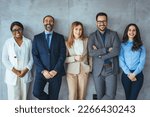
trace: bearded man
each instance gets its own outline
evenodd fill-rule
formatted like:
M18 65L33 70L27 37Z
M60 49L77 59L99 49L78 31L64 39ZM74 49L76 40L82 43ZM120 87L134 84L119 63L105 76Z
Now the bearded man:
M34 62L36 69L36 73L34 85L33 90L33 95L37 98L41 100L57 100L59 96L60 86L61 86L62 76L65 75L64 64L64 63L66 56L66 50L64 36L53 31L53 29L55 21L54 17L50 15L48 15L43 18L43 22L45 29L45 31L41 33L34 36L32 51ZM48 83L48 92L45 92L44 89L47 83Z
M93 62L92 69L92 73L94 81L96 91L97 95L97 99L102 100L110 100L115 99L116 92L117 86L117 76L119 72L119 64L118 57L120 49L120 41L117 32L107 28L108 22L108 18L106 13L101 12L96 15L96 22L97 30L91 34L90 34L89 38L88 47L89 54L92 58L92 64Z

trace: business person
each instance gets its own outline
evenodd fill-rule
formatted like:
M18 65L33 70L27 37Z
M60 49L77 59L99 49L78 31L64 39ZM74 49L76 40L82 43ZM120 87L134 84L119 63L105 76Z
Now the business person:
M116 94L117 82L117 74L119 70L119 63L118 58L120 47L120 43L119 38L117 34L118 33L107 28L108 22L108 18L106 13L101 12L96 15L96 20L97 30L90 35L89 38L88 46L89 54L92 58L93 68L92 67L93 73L93 77L95 85L95 87L97 95L97 99L105 99L103 100L110 99L114 99Z
M34 36L32 52L33 53L33 57L36 68L36 73L33 91L34 96L41 100L57 100L58 98L59 93L62 79L62 76L65 75L64 67L64 63L66 56L66 52L65 41L63 35L59 34L54 31L53 30L55 20L53 16L48 15L43 18L43 23L45 27L45 31L39 34ZM47 94L44 90L45 86L48 82L48 92Z
M11 100L26 100L29 87L29 83L30 83L32 79L31 76L31 71L33 63L32 52L32 45L31 40L28 39L23 36L23 32L24 28L22 24L20 22L16 21L11 24L10 29L12 33L12 37L6 41L3 47L2 56L2 61L6 69L5 77L5 81L7 85L8 93L8 99Z
M128 25L125 30L124 33L122 41L120 54L119 59L120 67L121 67L123 71L122 76L122 83L125 91L126 99L129 100L136 100L140 91L141 87L142 87L143 83L144 76L142 71L144 67L146 55L146 51L142 41L141 38L139 29L137 25L132 23Z
M88 75L90 71L90 68L88 60L87 48L87 44L88 40L84 35L84 31L83 24L80 22L76 21L72 23L70 33L66 42L67 52L67 56L66 60L67 66L67 80L69 91L69 99L72 100L81 100L85 99L86 93L87 83L88 79Z

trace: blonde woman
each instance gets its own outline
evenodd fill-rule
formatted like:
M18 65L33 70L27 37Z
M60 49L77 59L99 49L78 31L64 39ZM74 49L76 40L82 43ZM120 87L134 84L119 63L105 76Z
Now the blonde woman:
M83 26L81 22L76 21L74 22L73 22L71 26L71 30L68 38L66 42L67 52L67 56L66 60L67 66L67 80L69 91L69 100L82 100L85 98L86 92L87 83L88 79L88 75L90 71L90 68L88 60L87 49L87 44L88 40L84 35L84 30Z

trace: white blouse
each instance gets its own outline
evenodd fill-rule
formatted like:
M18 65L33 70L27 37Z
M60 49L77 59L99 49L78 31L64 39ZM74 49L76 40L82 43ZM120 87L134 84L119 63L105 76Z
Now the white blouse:
M23 65L23 61L22 61L24 56L23 53L24 49L26 49L25 45L23 42L20 47L15 41L14 46L14 48L16 55L17 60L17 64L16 68L20 70L22 70L24 66L21 65Z
M73 46L74 50L77 55L82 55L83 53L83 41L80 39L75 39L74 42Z

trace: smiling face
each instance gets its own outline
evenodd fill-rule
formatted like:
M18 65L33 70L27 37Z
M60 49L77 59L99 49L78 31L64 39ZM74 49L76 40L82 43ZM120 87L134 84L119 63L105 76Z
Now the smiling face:
M98 16L97 18L97 22L96 23L97 27L100 32L104 32L107 26L107 20L106 16Z
M12 32L13 36L15 39L19 39L22 38L23 33L23 29L19 26L18 25L14 25L12 28Z
M136 27L132 25L131 25L128 30L128 33L127 34L129 39L134 39L134 38L136 35Z
M74 27L73 32L74 38L77 39L81 37L83 30L82 31L82 26L80 25L78 25Z
M53 30L54 24L54 19L52 17L48 16L43 19L43 23L45 27L45 31L46 30L50 32Z

